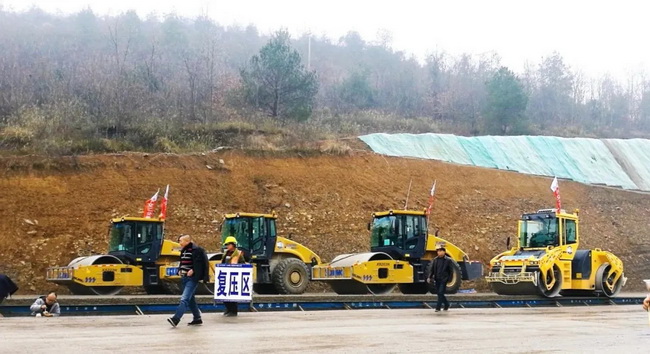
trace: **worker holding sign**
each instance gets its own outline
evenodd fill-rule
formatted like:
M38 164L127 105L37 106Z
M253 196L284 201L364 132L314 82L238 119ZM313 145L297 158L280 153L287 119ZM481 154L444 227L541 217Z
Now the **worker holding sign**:
M215 286L215 300L224 303L226 309L223 315L227 317L234 317L238 315L238 302L250 302L252 299L252 265L244 265L244 257L241 251L237 249L237 242L234 236L228 236L224 242L226 250L222 259L222 264L218 265L215 270L216 277Z

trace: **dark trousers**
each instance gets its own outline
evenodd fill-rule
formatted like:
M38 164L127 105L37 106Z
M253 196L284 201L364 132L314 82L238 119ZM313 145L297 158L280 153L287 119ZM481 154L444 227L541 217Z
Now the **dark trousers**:
M440 310L443 305L443 303L445 308L449 308L449 303L445 295L446 289L447 281L442 281L436 280L434 284L435 286L437 297L437 301L436 310Z
M224 302L225 307L226 309L225 313L232 313L237 314L238 312L238 303L234 302Z

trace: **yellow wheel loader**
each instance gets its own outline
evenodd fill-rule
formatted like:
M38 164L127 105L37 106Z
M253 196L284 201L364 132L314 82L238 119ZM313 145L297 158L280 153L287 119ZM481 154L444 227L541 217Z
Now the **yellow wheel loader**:
M179 259L179 244L168 240L164 240L164 220L133 217L123 217L110 220L108 253L104 255L96 255L76 258L65 267L51 267L47 269L47 280L68 287L73 294L86 295L113 295L119 292L126 286L142 286L148 294L176 294L180 293L178 281L169 281L165 279L165 266Z
M259 294L300 294L304 293L310 281L311 267L321 263L320 257L312 251L301 244L286 238L277 236L276 225L277 214L239 213L235 214L226 214L221 226L222 240L229 236L234 236L237 240L238 249L242 251L246 261L254 265L254 291ZM215 264L220 263L224 253L212 253L208 255L210 263L210 283L201 285L196 291L202 294L212 294L214 290L214 274ZM169 279L177 277L177 263L167 265L165 273Z
M491 269L486 279L496 293L503 295L539 295L547 297L554 297L558 295L571 296L594 296L603 295L609 297L615 296L626 282L622 261L612 253L598 249L579 249L579 222L578 209L573 213L568 213L563 210L545 209L536 213L524 214L519 222L517 246L494 257L490 262Z
M453 260L454 274L447 287L447 293L456 293L460 287L462 280L471 280L482 276L482 263L470 261L465 253L456 246L434 235L428 235L427 216L425 211L390 210L374 213L368 228L371 232L371 252L365 253L339 255L329 263L312 267L312 279L326 281L337 294L383 294L391 292L397 286L403 294L425 294L432 289L426 281L430 270L431 262L436 255L436 247L443 244L449 256Z

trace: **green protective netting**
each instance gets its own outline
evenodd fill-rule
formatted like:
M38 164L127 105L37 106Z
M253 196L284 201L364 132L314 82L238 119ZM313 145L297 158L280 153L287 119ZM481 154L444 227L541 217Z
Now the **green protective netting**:
M522 173L569 179L584 183L609 185L629 189L650 190L650 140L638 139L624 140L612 139L604 140L581 138L565 138L541 136L521 136L507 137L497 136L461 137L448 134L372 134L359 137L374 151L386 155L440 160L453 163L515 171Z
M625 171L630 178L641 190L650 191L650 140L640 139L631 139L627 140L615 139L606 139L604 142L609 148L613 155Z

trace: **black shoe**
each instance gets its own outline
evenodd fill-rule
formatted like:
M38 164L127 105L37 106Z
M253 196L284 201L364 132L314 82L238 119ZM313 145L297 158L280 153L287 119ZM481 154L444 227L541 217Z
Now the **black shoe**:
M228 312L224 314L224 316L229 317L237 317L237 313L232 312Z
M168 318L167 320L170 324L173 327L177 327L177 326L180 321L181 320L174 319L176 318L170 317L172 318Z
M230 312L226 310L222 315L225 316L227 316Z
M194 320L188 323L188 326L200 325L204 324L203 323L202 319L196 319L198 320Z
M442 310L438 309L435 309L435 312L439 312Z
M450 306L448 305L447 304L444 308L444 311L448 311Z

